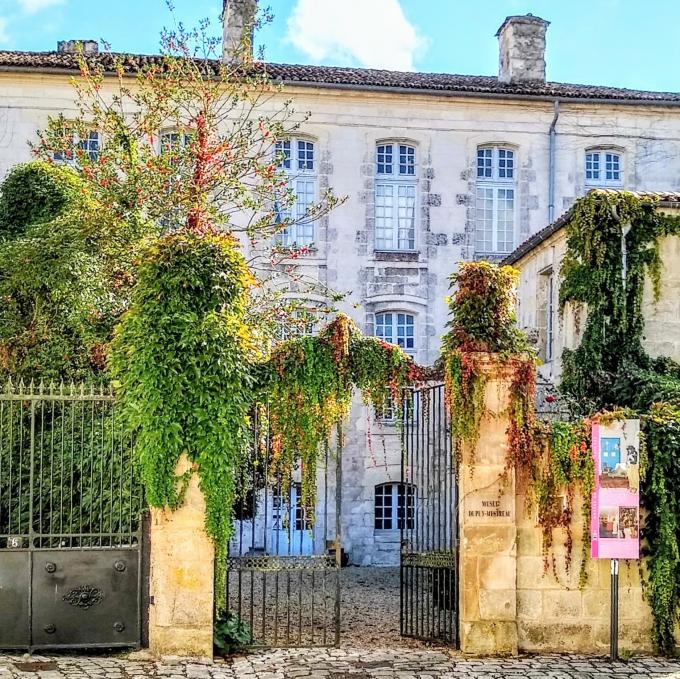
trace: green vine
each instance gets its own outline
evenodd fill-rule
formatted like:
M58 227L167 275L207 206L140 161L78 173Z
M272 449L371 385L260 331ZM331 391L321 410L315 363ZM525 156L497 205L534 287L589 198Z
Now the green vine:
M667 358L651 358L643 348L644 324L643 300L645 281L650 280L658 301L663 266L658 245L664 236L680 235L680 217L662 214L654 198L626 192L593 191L576 203L566 226L567 250L561 272L560 303L587 309L587 317L580 345L575 351L564 351L561 390L579 404L585 415L604 409L627 409L641 414L644 444L641 457L641 499L646 515L642 533L649 574L646 590L654 618L653 639L663 653L672 654L675 647L674 630L680 615L680 533L678 516L680 511L680 422L678 407L680 403L680 365Z
M469 462L474 466L474 450L478 439L480 425L485 412L485 390L488 379L483 363L487 354L496 354L503 364L512 371L513 377L510 404L511 423L508 430L508 467L515 468L518 460L531 456L530 447L533 412L535 362L525 336L516 326L514 291L519 273L511 267L500 267L485 261L461 263L458 271L449 278L455 293L448 300L451 319L448 324L449 329L443 340L443 355L446 398L450 415L454 450L459 459L464 445L473 457Z
M300 460L302 472L302 501L311 518L315 507L317 459L318 453L330 438L334 430L348 416L354 386L361 390L366 403L380 409L388 397L394 399L398 416L402 415L403 388L420 380L420 371L411 358L396 346L375 338L363 336L351 319L341 314L316 336L295 338L282 343L275 349L270 359L260 370L260 394L269 404L269 415L272 432L272 471L281 481L284 487L289 481L294 464Z
M536 439L539 449L533 463L531 490L536 507L542 532L542 549L545 573L551 570L557 580L557 564L553 549L555 529L563 531L565 551L565 572L570 573L573 557L573 537L572 530L576 492L581 496L581 511L582 535L579 574L579 587L583 588L587 583L590 546L590 520L592 493L594 488L594 468L590 438L591 424L588 420L572 423L568 422L536 423Z
M151 242L138 258L137 281L129 310L124 314L112 342L110 363L126 422L136 435L135 448L149 505L174 509L181 505L190 473L197 473L206 504L205 529L216 545L218 609L222 603L226 550L231 531L236 473L247 445L252 378L251 368L253 348L247 326L243 322L251 276L232 236L217 232L195 233L178 231ZM177 475L176 468L183 453L193 465L187 474Z

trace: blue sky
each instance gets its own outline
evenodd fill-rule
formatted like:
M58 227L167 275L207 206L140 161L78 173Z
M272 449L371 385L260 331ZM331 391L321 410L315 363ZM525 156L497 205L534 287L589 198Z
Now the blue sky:
M676 26L680 25L680 3L676 0L438 0L270 0L275 20L257 39L266 46L266 57L272 61L335 64L469 74L495 74L497 70L497 41L494 34L506 15L531 12L552 22L548 30L548 79L557 81L621 86L643 89L679 91L680 47ZM115 51L158 52L158 31L172 21L163 0L0 0L0 49L53 50L58 39L106 38ZM222 0L174 0L176 17L191 26L206 16L212 19L216 30Z

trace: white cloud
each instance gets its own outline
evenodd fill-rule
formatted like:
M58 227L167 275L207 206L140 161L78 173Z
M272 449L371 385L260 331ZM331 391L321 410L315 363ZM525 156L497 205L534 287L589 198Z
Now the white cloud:
M408 22L398 0L345 0L341 3L334 0L297 0L288 22L287 40L314 62L331 61L336 64L345 65L358 64L365 67L383 68L407 71L415 70L414 61L416 54L425 47L426 42L417 32L414 26Z
M26 13L33 14L48 8L62 3L64 0L18 0L20 6Z

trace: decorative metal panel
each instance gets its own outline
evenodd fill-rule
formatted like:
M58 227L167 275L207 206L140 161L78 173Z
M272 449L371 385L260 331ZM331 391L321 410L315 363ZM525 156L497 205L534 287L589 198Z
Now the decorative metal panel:
M114 646L138 646L140 639L140 559L142 487L132 461L132 441L122 427L112 392L107 389L70 385L47 386L18 384L0 390L0 648L18 648Z

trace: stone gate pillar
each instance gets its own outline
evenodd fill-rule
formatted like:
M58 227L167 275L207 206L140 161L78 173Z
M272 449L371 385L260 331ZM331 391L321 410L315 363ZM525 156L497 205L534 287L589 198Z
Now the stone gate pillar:
M150 651L158 657L170 655L188 657L212 658L213 646L214 560L214 546L204 530L205 500L198 486L198 479L195 473L189 482L184 505L176 511L165 509L151 509L151 518L149 639ZM189 469L191 463L183 456L177 468L177 475Z
M485 391L486 413L481 422L478 442L474 450L466 448L463 452L459 473L460 597L460 639L462 652L477 655L518 654L518 636L516 618L516 548L515 480L513 471L505 473L507 445L508 407L510 374L491 354L478 358L480 367L488 378Z

